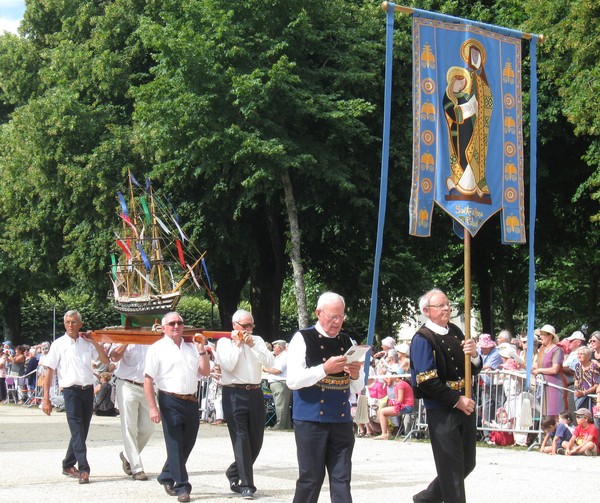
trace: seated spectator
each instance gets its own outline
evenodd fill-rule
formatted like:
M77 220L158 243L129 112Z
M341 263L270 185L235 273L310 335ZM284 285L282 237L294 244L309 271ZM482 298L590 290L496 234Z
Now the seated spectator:
M119 413L115 407L112 398L111 399L113 389L112 382L112 374L109 372L102 372L100 375L100 382L96 387L94 391L95 395L95 407L94 407L96 415L101 416L117 416Z
M363 435L367 437L371 437L380 432L380 426L378 416L378 411L382 402L386 403L387 401L388 393L392 393L394 381L392 378L377 378L377 376L373 376L368 378L370 383L367 387L368 395L369 423L364 424L364 430ZM362 432L362 425L358 423L359 432Z
M540 452L553 455L560 453L564 454L572 435L572 433L569 427L570 417L570 413L564 412L559 415L559 420L558 424L553 417L544 417L541 422L541 427L545 434L545 436L540 447Z
M380 407L378 411L378 417L381 428L381 435L374 439L377 440L390 439L390 435L388 422L388 417L393 416L398 416L412 413L414 409L414 395L411 385L403 379L399 379L394 388L393 394L394 398L388 398L386 407Z
M598 431L593 423L593 417L591 411L585 408L581 408L576 411L576 417L577 425L564 453L567 455L576 455L597 456L598 452Z
M489 438L488 443L500 446L506 446L513 445L515 442L512 431L506 431L514 429L514 419L510 418L508 412L502 406L496 410L496 420L491 421L489 424L484 424L484 426L488 426L492 429L489 434Z

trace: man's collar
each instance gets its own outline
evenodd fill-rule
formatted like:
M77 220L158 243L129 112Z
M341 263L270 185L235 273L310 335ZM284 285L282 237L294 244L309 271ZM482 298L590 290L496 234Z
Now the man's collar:
M325 337L332 338L337 337L338 334L334 335L336 336L331 336L327 334L326 333L323 328L320 324L320 322L317 322L315 325L315 329L322 335Z
M447 335L449 331L448 327L442 327L436 324L429 319L428 319L424 325L435 333L441 335Z

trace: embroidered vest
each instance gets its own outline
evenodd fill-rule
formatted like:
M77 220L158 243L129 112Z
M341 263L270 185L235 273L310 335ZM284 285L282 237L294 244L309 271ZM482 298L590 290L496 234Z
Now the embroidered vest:
M333 375L328 375L312 386L294 391L293 404L293 418L297 420L330 423L353 422L350 412L349 393L349 375L344 372ZM322 364L331 357L342 355L352 346L352 341L346 333L340 333L337 337L331 338L322 336L315 328L300 330L306 345L306 364L308 368Z

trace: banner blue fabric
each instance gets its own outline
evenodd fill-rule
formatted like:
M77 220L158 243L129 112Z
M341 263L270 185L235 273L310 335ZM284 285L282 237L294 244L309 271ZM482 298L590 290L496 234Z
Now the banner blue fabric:
M434 202L454 219L455 227L460 233L465 228L473 237L485 222L500 211L503 244L517 244L526 242L524 204L521 63L521 39L474 25L421 17L421 11L415 11L413 18L413 111L414 118L413 169L410 208L410 235L426 237L430 235Z

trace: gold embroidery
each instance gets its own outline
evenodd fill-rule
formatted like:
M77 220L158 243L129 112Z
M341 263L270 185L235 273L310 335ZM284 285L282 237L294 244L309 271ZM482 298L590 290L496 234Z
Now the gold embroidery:
M431 370L426 372L422 372L416 375L417 385L419 385L428 380L439 377L438 376L437 369L436 369Z
M447 381L446 385L452 389L457 391L465 388L465 379L463 378L457 381Z
M339 377L333 377L329 376L319 380L318 384L322 389L337 390L342 390L349 389L349 376Z

